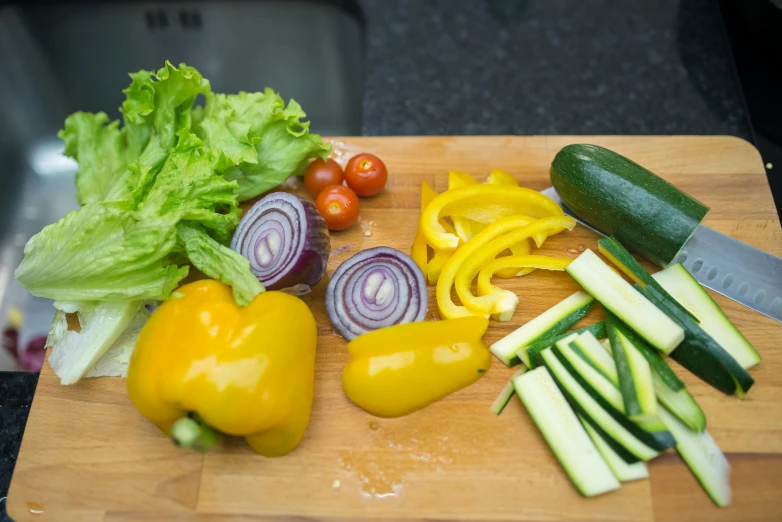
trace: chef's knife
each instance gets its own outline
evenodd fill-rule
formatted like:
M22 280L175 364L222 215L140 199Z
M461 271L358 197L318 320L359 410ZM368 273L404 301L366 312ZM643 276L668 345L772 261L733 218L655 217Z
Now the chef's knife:
M700 224L672 263L679 262L687 269L700 284L782 323L782 258L772 255ZM554 188L550 187L541 192L556 202L566 214L577 219L580 223L601 235L606 235L584 221L567 208Z

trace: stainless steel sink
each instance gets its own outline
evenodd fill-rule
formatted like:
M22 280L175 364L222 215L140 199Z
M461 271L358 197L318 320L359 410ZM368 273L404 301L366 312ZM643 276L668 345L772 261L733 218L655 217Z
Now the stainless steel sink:
M0 325L4 324L12 308L24 311L24 322L20 330L20 347L32 337L47 333L53 309L49 300L33 298L12 278L25 243L37 231L75 209L73 178L76 164L61 155L62 147L56 135L65 117L75 110L104 111L116 119L122 98L121 90L129 84L128 72L161 67L165 60L196 66L218 92L257 91L269 85L287 98L295 98L312 119L312 131L326 135L360 134L364 73L363 25L356 9L346 9L333 3L302 0L252 1L25 3L0 9L0 203L5 215L0 221ZM10 358L0 350L0 370L14 369Z

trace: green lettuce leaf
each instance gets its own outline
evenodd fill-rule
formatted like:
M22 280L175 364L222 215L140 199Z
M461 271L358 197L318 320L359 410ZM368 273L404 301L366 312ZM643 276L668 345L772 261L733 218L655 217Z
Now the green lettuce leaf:
M247 200L279 185L290 175L301 175L311 159L318 157L325 159L331 150L330 144L323 144L320 136L309 132L310 123L301 121L306 115L299 105L292 99L286 108L283 99L271 89L267 88L264 92L250 93L242 92L232 95L210 93L206 95L206 106L202 109L196 108L194 118L194 131L203 141L207 148L216 148L222 150L228 163L233 166L225 172L225 178L239 182L239 201Z
M102 112L96 114L81 112L72 113L66 120L64 129L57 134L65 143L64 154L76 160L80 164L75 178L77 202L82 205L103 200L112 184L126 171L129 162L123 142L123 133L118 129L119 121L109 122L108 116Z
M177 68L167 60L165 66L156 72L142 71L131 74L132 84L122 92L127 96L120 109L124 119L129 153L139 156L151 139L155 138L163 149L172 149L177 142L179 131L191 128L192 108L196 98L200 94L206 95L211 92L210 83L195 68L182 64Z
M24 250L24 258L15 272L16 278L32 295L65 301L96 300L163 299L168 297L172 291L187 274L188 268L165 264L164 259L176 246L176 217L168 216L140 221L126 204L114 202L99 202L89 204L69 213L65 218L45 228L29 240Z
M265 291L263 286L250 271L250 265L248 259L211 238L200 225L183 222L177 226L179 247L189 259L194 266L210 278L217 280L232 287L235 300L238 304L243 306L247 305L259 294Z

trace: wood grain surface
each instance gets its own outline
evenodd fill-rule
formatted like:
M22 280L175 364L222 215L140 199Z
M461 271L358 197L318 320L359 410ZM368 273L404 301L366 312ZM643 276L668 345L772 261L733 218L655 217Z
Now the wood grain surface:
M226 440L218 450L204 455L178 449L131 407L121 378L90 379L69 387L60 386L47 363L40 377L11 486L7 508L15 520L97 521L352 520L589 520L593 521L782 520L782 325L716 294L717 301L764 358L752 373L757 382L745 399L726 397L673 364L707 414L708 428L732 464L733 506L716 509L676 453L671 450L649 464L651 479L626 484L618 491L588 500L579 496L516 398L499 418L488 407L512 372L496 360L480 382L410 416L389 420L375 418L351 404L341 391L340 374L347 359L346 342L333 331L322 303L328 276L305 299L318 319L319 337L314 405L310 426L300 446L288 456L271 459L253 454L242 440ZM427 181L440 191L446 189L448 168L467 171L482 179L492 167L510 171L523 185L538 190L549 187L548 168L555 153L565 144L583 142L604 145L646 166L711 207L705 224L755 246L782 256L782 234L758 152L744 140L726 137L456 137L334 138L335 156L343 163L355 152L370 151L384 159L390 172L387 190L374 198L362 200L361 224L332 236L332 247L347 249L330 259L328 275L352 253L385 244L408 252L417 226L420 182ZM492 323L485 339L489 344L577 290L577 285L566 274L539 272L501 284L518 292L520 304L512 323ZM548 240L542 252L573 257L580 247L596 248L597 235L581 226ZM600 312L592 312L584 322L600 320ZM432 298L429 315L437 312Z

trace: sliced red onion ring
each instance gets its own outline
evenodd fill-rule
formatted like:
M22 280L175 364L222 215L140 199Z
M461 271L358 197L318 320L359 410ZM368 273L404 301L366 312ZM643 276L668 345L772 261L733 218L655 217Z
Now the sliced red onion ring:
M293 194L277 192L264 197L254 204L241 220L229 246L249 260L251 271L267 289L281 289L299 284L314 285L323 277L330 252L330 241L327 225L313 204Z
M351 340L360 335L382 327L424 320L428 303L427 290L423 274L412 259L402 252L388 247L376 247L355 254L340 265L334 273L329 283L326 294L326 308L333 325L346 339Z

